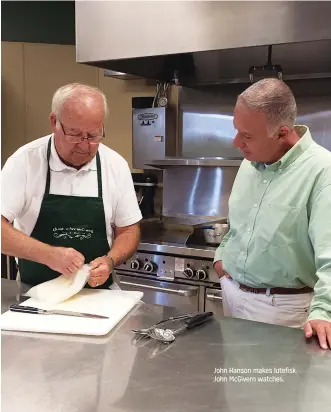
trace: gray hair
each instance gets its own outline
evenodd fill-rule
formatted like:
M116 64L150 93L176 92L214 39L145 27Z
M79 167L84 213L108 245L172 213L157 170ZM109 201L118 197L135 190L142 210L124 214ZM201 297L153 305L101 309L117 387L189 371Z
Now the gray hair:
M266 114L268 121L268 129L269 135L273 135L281 126L287 126L291 131L294 127L297 113L297 108L295 98L290 88L282 81L275 78L267 78L254 83L238 96L237 103L244 103L247 107L264 112Z
M61 87L54 93L52 100L52 112L56 115L57 120L63 107L66 102L72 103L76 101L83 101L87 99L96 94L99 94L102 98L104 106L105 118L108 114L108 106L106 97L102 91L98 88L83 84L77 83L72 83Z

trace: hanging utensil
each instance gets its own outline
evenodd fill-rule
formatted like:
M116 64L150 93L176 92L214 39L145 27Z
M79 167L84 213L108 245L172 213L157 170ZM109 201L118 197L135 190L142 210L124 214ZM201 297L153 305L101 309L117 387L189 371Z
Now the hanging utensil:
M212 319L213 312L206 312L197 315L189 319L184 320L185 325L174 331L170 329L154 328L148 332L148 336L154 339L165 343L169 343L175 341L175 336L186 329L192 329L197 326L202 324Z

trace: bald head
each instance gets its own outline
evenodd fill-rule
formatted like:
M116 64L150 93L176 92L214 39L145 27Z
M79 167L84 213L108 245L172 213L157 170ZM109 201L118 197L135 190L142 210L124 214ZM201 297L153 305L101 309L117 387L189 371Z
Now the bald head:
M237 101L237 105L244 105L250 109L259 111L265 114L267 118L268 128L269 134L271 135L282 126L286 126L291 130L293 129L297 113L296 101L290 88L282 81L275 78L268 78L259 81L247 88L244 92L240 94Z

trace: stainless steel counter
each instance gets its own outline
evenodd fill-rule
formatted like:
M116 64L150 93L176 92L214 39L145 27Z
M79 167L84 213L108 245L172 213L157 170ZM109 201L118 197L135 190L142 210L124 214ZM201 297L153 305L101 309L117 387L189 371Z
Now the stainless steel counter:
M227 318L212 322L178 337L174 343L166 347L151 341L143 345L133 342L131 328L147 326L177 311L173 308L149 305L142 305L134 310L111 334L101 338L2 332L2 412L9 412L160 412L217 412L221 411L242 412L303 412L326 411L330 409L331 367L331 351L321 350L315 341L306 343L300 330ZM2 312L17 298L17 287L14 281L2 280ZM270 382L258 382L261 377L268 378Z

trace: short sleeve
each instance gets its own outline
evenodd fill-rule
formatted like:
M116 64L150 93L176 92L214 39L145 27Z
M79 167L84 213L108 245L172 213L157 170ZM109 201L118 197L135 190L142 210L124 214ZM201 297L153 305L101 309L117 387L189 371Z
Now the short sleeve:
M119 192L118 201L116 208L115 217L114 222L116 227L123 227L127 226L132 225L138 222L142 219L142 215L139 207L136 195L130 170L128 165L126 161L123 163L119 177L119 181L118 188Z
M27 173L26 166L26 157L22 154L11 156L6 162L1 173L1 215L5 217L9 222L13 222L22 212L25 204L26 182Z

